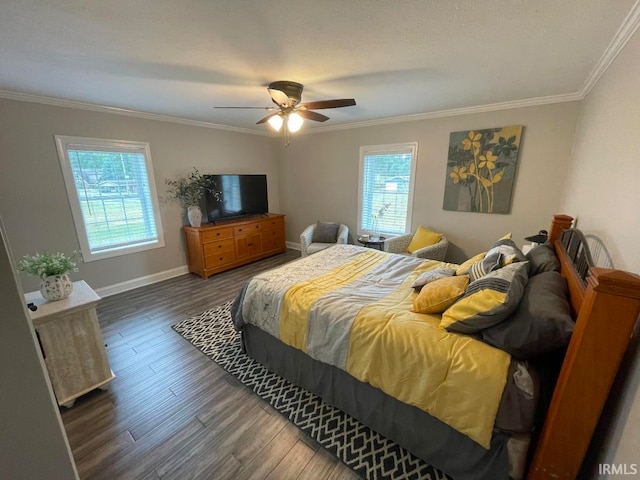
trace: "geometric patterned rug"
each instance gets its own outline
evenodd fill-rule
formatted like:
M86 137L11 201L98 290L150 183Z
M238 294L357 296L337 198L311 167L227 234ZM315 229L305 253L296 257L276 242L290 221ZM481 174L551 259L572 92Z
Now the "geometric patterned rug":
M233 327L230 310L232 301L174 325L172 328L224 369L234 376L243 384L270 404L290 421L349 467L365 480L444 480L449 478L444 474L340 410L323 402L321 398L293 384L273 373L242 352L240 335Z

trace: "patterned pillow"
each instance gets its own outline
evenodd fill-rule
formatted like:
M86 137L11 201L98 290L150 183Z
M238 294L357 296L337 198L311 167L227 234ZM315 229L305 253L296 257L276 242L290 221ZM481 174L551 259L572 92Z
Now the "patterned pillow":
M527 260L525 256L517 246L511 239L504 237L496 242L481 261L472 265L468 272L472 282L481 278L493 271L515 262L523 262Z
M446 310L443 314L440 325L449 331L470 334L478 332L501 322L516 309L523 295L525 286L528 280L528 262L517 262L494 271L483 277L469 284L463 297Z
M339 223L322 222L318 221L314 230L312 238L312 243L336 243L337 239L337 236L340 225Z
M525 262L527 258L513 241L509 239L502 238L492 246L492 247L487 253L487 255L494 253L502 253L501 265L504 266L516 262Z
M471 265L468 272L471 281L475 281L500 268L503 266L503 254L498 251L489 250L483 259Z
M419 291L427 284L434 281L452 276L455 274L456 270L452 269L437 269L435 270L430 270L423 273L416 279L412 285L412 287Z
M468 274L472 266L486 257L487 252L482 252L470 258L463 263L458 267L456 271L456 275L464 275Z
M434 281L424 286L414 301L411 311L418 313L440 313L444 311L456 302L465 292L465 289L469 283L469 276L451 276Z

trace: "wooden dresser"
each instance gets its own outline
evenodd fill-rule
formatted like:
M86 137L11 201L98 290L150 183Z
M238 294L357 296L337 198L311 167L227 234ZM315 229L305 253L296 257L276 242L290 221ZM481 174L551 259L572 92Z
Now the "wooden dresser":
M212 224L206 224L199 227L183 226L186 242L189 271L197 274L206 279L211 275L286 251L285 236L285 216L280 214L269 214L265 216L255 216L232 220L222 220Z

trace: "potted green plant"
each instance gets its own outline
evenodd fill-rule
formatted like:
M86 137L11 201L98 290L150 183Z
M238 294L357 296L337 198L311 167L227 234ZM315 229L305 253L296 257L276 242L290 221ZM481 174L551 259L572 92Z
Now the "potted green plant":
M73 285L69 275L70 273L78 270L76 260L78 252L68 255L60 252L54 253L45 252L32 255L25 255L18 263L18 270L33 276L40 277L40 292L45 299L53 301L62 299L67 297L72 293Z
M203 175L195 168L186 176L180 177L177 179L165 179L165 183L168 187L167 192L167 197L169 201L177 201L186 210L190 225L194 227L200 227L202 219L202 213L200 207L200 202L205 193L208 192L219 195L215 190L215 182L209 177Z

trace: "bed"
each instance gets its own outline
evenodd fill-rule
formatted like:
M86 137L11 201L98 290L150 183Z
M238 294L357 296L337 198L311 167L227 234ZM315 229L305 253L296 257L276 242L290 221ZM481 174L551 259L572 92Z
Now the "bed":
M253 278L247 283L234 303L233 316L248 355L283 377L317 395L456 479L576 478L590 440L640 310L640 277L626 272L591 268L588 251L577 234L570 230L571 217L556 214L551 225L549 240L567 287L567 307L576 321L549 405L535 428L536 407L540 404L540 373L533 365L487 343L477 331L448 331L442 323L450 314L437 315L411 312L417 294L412 285L427 272L446 269L457 270L459 266L370 250L354 246L337 246ZM515 263L508 270L523 270ZM584 398L592 399L587 406L580 400Z

